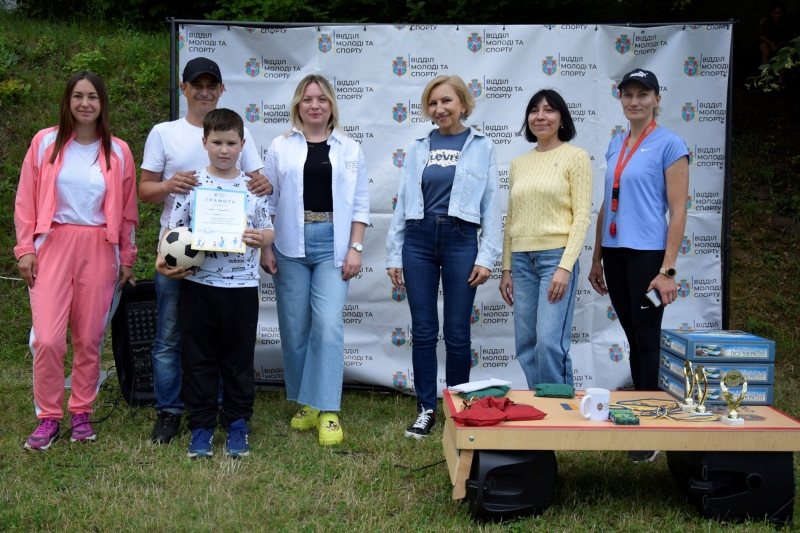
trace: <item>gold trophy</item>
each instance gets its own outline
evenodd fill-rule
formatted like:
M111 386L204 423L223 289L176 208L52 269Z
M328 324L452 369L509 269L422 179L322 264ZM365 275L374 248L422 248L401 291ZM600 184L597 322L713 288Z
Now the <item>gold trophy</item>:
M705 415L707 411L704 403L708 393L708 379L703 365L697 365L694 369L694 383L697 388L698 394L698 404L692 412L693 415Z
M693 398L694 392L697 387L696 381L694 380L692 363L687 359L684 363L683 371L685 380L685 398L681 408L683 412L693 411L695 407Z
M737 410L745 398L747 390L747 383L740 371L733 369L725 373L720 384L721 391L729 409L727 416L720 419L726 424L733 426L743 426L746 421L738 416ZM729 389L729 387L737 387L741 385L741 392L737 398Z

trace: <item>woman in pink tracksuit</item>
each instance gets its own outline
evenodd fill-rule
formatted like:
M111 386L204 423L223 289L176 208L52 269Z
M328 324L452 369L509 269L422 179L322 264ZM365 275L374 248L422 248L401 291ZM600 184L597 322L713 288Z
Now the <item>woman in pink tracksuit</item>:
M68 406L71 417L71 438L73 442L97 439L88 417L98 390L100 370L100 351L115 289L120 290L126 282L134 283L133 268L137 252L134 235L138 220L134 161L127 144L111 135L108 116L109 100L103 81L92 72L80 71L69 79L60 103L58 126L39 131L33 138L22 167L15 205L16 246L14 250L20 272L29 289L33 324L30 337L30 348L33 355L33 394L39 425L25 443L25 449L45 450L60 436L59 421L63 417L64 373L67 323L71 328L74 352L72 391Z

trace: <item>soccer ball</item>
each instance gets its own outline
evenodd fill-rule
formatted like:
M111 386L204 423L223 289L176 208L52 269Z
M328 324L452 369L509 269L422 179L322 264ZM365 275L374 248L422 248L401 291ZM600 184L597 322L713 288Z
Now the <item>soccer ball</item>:
M185 227L179 227L171 230L168 230L161 241L160 252L165 261L170 268L181 267L185 270L193 269L200 266L205 261L205 251L191 249L191 245L193 237L191 231Z

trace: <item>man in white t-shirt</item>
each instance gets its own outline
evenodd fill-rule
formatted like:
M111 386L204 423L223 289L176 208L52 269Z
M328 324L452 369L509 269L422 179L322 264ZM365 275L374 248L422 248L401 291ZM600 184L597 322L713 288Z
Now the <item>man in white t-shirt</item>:
M165 203L160 223L162 233L167 226L172 209L175 194L188 194L197 184L194 171L203 168L208 164L208 156L203 144L203 120L208 112L216 108L224 89L219 65L209 59L200 57L190 60L185 67L180 88L187 100L188 112L185 118L156 125L149 134L144 152L139 189L139 198L146 203ZM183 406L180 397L181 385L180 338L177 307L180 290L180 280L174 280L156 272L155 277L158 311L158 326L152 354L156 408L158 415L151 437L152 442L169 443L180 428ZM236 165L250 177L248 189L259 196L272 193L272 186L260 172L263 163L250 133L245 129L245 146Z

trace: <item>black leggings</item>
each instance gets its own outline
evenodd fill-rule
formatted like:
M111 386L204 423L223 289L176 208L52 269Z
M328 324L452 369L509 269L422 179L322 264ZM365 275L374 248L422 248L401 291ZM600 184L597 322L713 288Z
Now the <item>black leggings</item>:
M628 248L614 248L602 247L602 254L605 278L611 301L630 345L629 352L629 363L635 390L658 390L659 357L661 324L664 310L663 305L655 308L645 296L650 282L658 275L664 256L664 250L636 250Z

